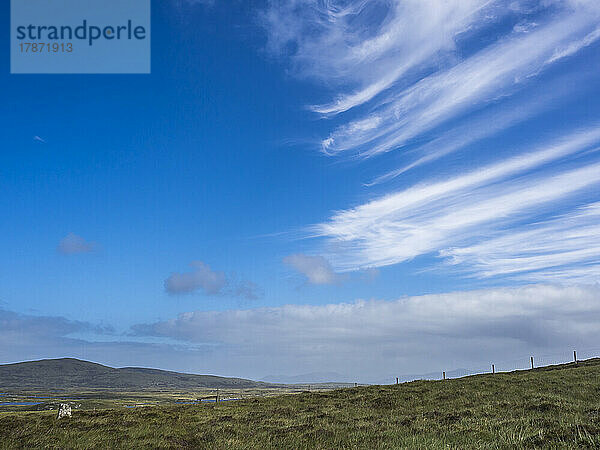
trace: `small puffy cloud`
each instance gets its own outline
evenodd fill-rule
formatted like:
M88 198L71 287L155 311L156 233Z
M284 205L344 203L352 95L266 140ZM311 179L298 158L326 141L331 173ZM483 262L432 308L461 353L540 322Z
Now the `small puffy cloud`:
M171 294L180 294L191 293L201 289L206 295L212 295L219 294L228 283L224 272L214 271L206 264L200 261L195 261L190 264L193 269L191 272L179 273L174 273L165 280L165 289Z
M247 280L237 281L230 279L221 271L215 271L207 264L201 261L195 261L190 264L192 271L181 273L174 273L166 279L164 283L165 289L169 294L186 294L201 291L207 295L226 295L245 298L251 300L256 299L260 297L260 288L254 283Z
M234 288L232 292L234 296L244 298L250 300L256 300L262 296L262 291L260 287L255 283L251 281L247 280L242 280L234 286Z
M307 281L312 284L334 284L339 282L342 280L342 276L334 271L329 262L323 256L312 256L298 253L285 257L283 262L305 276Z
M42 138L39 136L35 135L33 138L34 141L42 143L46 143L46 141Z
M93 242L88 242L82 237L73 233L69 233L60 241L57 248L58 252L67 255L71 255L78 254L93 252L96 246Z

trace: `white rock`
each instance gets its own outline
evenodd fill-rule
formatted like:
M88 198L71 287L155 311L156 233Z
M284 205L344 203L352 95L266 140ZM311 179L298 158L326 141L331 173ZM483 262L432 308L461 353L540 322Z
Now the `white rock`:
M57 417L59 419L61 419L65 417L71 417L72 415L72 410L70 405L68 404L60 404Z

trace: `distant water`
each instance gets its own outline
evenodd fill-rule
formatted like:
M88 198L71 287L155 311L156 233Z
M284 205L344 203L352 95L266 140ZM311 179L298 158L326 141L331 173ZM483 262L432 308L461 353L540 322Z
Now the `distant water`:
M21 396L23 395L9 394L11 393L4 393L0 392L0 396L4 396L13 395L18 396L23 398L42 399L52 399L57 397L44 396L28 395ZM58 400L69 400L67 399L62 399L58 398Z
M44 402L0 402L0 406L29 406L38 405Z
M209 402L214 403L216 402L216 399L200 399L202 400L190 401L177 401L174 403L181 404L197 404L202 402L203 403ZM228 401L241 400L238 398L228 398L224 399L220 399L219 402Z

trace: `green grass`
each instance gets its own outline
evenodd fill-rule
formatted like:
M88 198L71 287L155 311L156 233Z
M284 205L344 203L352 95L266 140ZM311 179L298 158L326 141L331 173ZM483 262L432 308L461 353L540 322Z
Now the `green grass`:
M73 418L58 421L52 412L0 413L0 448L224 448L293 448L369 448L591 448L600 447L600 359L581 363L519 372L483 375L444 381L418 381L399 385L350 388L326 392L255 398L209 406L161 406L129 410L117 409L75 411Z
M12 412L57 410L61 403L69 403L74 409L81 410L111 409L130 407L138 405L149 406L163 406L174 405L180 402L188 402L200 399L209 399L214 400L218 392L219 399L234 398L264 397L284 394L297 393L305 390L301 387L289 387L283 386L274 388L219 389L200 388L192 391L168 390L154 391L156 390L134 391L110 390L72 390L53 392L32 390L14 391L0 396L0 402L20 403L25 402L41 402L37 405L21 406L0 405L0 415L4 412ZM311 391L328 391L332 389L325 386L312 386Z

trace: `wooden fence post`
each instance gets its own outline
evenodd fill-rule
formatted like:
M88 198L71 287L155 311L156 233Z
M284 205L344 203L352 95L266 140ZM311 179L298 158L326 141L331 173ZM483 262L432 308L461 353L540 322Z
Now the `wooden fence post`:
M495 374L495 366L496 365L492 364L492 373Z
M534 369L534 358L535 357L531 356L531 369Z
M399 383L399 379L400 378L396 377L396 385L400 384Z
M577 355L575 350L573 353L574 361L574 363L577 364Z
M446 380L446 373L447 372L443 371L443 380Z

